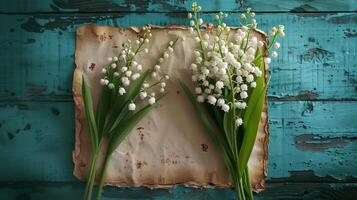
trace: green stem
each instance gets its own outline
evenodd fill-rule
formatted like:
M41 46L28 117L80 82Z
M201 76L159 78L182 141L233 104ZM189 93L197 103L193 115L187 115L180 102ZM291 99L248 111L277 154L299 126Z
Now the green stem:
M240 190L238 179L237 177L233 178L235 179L234 184L234 190L236 194L237 199L240 200L242 199L242 194Z
M249 29L249 30L246 43L244 48L244 52L246 52L248 45L249 39L252 29Z
M103 189L105 176L106 172L110 159L110 155L107 154L104 159L104 161L100 176L100 179L98 185L98 189L96 199L99 200L101 199L101 197Z
M93 152L92 156L91 157L90 173L88 179L86 187L84 199L86 200L90 200L92 196L92 191L93 189L96 176L97 163L99 155L100 150L103 142L103 139L101 139L98 146L97 146Z
M243 183L240 181L243 179L238 176L240 175L236 173L238 172L239 174L239 170L236 170L236 167L238 166L232 166L232 168L227 165L227 168L229 173L231 177L232 183L234 187L234 190L238 200L245 200L245 194L243 186ZM237 165L237 162L234 162L233 165Z
M85 191L84 200L90 200L92 195L92 193L94 182L96 175L96 170L98 154L96 150L95 152L92 156L91 160L89 176L87 182Z
M232 118L233 124L231 124L233 130L231 134L232 134L232 138L235 152L233 152L237 160L238 160L238 151L237 140L237 136L236 129L237 127L235 123L236 117L236 110L234 102L235 102L235 91L234 84L232 80L233 76L231 73L229 67L228 70L229 82L231 89L231 104Z
M236 177L236 180L234 184L235 189L237 197L240 199L238 200L245 200L245 194L243 186L242 178Z
M246 198L245 190L243 180L243 178L241 178L239 179L240 183L240 192L242 193L242 197L243 199L241 200L245 200Z
M244 177L243 178L245 182L245 187L247 191L246 192L248 195L249 200L253 200L254 198L253 194L252 189L250 178L248 166L245 169L244 173Z
M154 83L148 87L141 91L144 91L154 87L155 86L161 83L161 82L164 78L163 76L160 80Z
M260 55L255 58L252 62L253 63L255 62L264 56L265 56L269 55L269 51L273 44L276 42L277 38L277 32L273 37L272 43L271 41L267 46L266 44L266 51L264 52Z
M198 16L197 12L194 12L194 17L193 17L196 23L195 24L195 29L199 38L200 38L200 42L198 43L200 43L201 53L203 60L202 58L202 63L205 59L205 57L204 50L202 40L202 35L200 29L200 25L198 25Z

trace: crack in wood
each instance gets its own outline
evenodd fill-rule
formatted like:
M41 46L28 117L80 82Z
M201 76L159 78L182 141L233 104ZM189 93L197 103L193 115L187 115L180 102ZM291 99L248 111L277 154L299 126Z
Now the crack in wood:
M303 90L301 91L300 91L298 95L292 96L294 95L289 95L280 97L272 96L268 95L269 99L270 100L277 101L281 101L304 100L316 100L319 96L319 94L315 92Z
M315 151L320 152L325 151L332 148L342 148L351 142L357 140L357 136L339 136L341 137L333 136L323 136L316 134L301 134L303 135L299 135L294 138L295 146L299 149L305 151Z
M342 183L346 182L351 183L357 183L357 179L356 177L348 176L343 179L338 179L328 175L326 176L317 176L313 170L292 170L294 171L289 171L290 175L291 176L286 177L270 178L267 182L268 184L271 183L289 182L294 183L303 183L307 181L305 180L310 180L307 182L314 183Z

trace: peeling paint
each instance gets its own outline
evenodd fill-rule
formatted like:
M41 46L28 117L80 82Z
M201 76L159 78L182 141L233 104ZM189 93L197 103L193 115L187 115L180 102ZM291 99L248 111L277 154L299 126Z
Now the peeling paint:
M326 12L322 12L317 8L311 5L307 4L302 4L304 5L301 5L291 9L290 12L297 16L302 17L309 17L313 18L322 17L326 17L330 16L335 14L334 13Z
M39 96L43 94L43 91L44 93L47 89L47 86L35 85L27 85L27 91L29 94L29 96Z
M29 124L26 124L23 130L26 131L26 130L30 130L31 128L31 124L27 123Z
M318 48L310 48L312 49L308 49L301 57L303 61L310 62L315 63L313 64L320 63L326 63L333 62L335 57L335 53L324 49Z
M313 43L317 40L313 37L309 37L308 40L309 42Z
M21 28L27 31L31 32L35 32L39 33L43 32L43 31L40 24L38 24L34 17L32 17L28 19L25 23L21 24Z
M125 10L129 10L130 8L130 4L123 3L124 6L120 6L117 4L107 0L94 0L88 1L68 0L53 0L53 4L52 2L51 7L54 11L64 11L69 10L81 12L97 12L98 10L103 11L111 11L115 10L116 11ZM145 3L141 3L141 5L145 5ZM137 1L140 2L146 2L144 1Z
M316 8L308 4L303 4L303 5L296 7L289 11L300 17L319 17L331 15L331 13L321 12Z
M120 11L124 11L126 12L135 10L137 12L146 12L150 10L153 11L171 11L166 13L171 13L177 11L185 11L186 9L184 5L185 0L178 0L174 2L160 0L150 1L135 1L129 0L121 1L121 3L116 3L112 1L108 0L93 0L89 1L67 0L54 0L50 7L55 11L68 11L68 10L80 12L96 12L100 11L105 12ZM155 7L150 8L154 3Z
M318 9L314 7L310 6L312 5L307 4L303 4L303 5L296 7L292 9L291 8L291 12L303 12L301 13L308 12L314 12L318 11Z
M336 24L347 24L352 22L353 23L357 23L357 15L355 14L351 14L349 15L335 16L330 18L327 20L329 23Z
M10 141L11 140L15 138L15 136L12 132L8 132L7 135Z
M356 30L346 29L344 32L345 36L349 38L352 37L357 37L357 31Z
M309 91L308 91L302 90L304 91L300 91L298 95L290 95L279 97L269 96L269 100L282 100L286 101L303 100L316 100L319 96L319 94L315 92Z
M345 32L346 37L357 37L357 32Z
M26 40L26 44L30 44L35 42L36 40L32 38L29 38Z
M312 113L314 109L314 104L311 102L305 102L304 105L304 109L301 114L301 116L303 116L307 114L308 113Z
M56 116L59 116L60 114L60 112L57 108L53 107L51 109L52 114Z
M123 17L123 14L117 14L114 16L104 16L82 15L73 17L59 16L55 16L37 15L27 18L25 22L21 24L21 28L26 31L31 32L38 33L42 33L46 30L60 30L65 31L70 27L74 26L75 25L87 23L95 23L100 20L113 19L111 18L118 17Z
M272 178L269 180L267 180L271 183L288 182L306 182L306 180L313 180L313 182L322 183L322 182L327 183L339 183L348 182L352 183L357 182L357 178L353 177L347 177L344 179L339 179L335 177L328 175L323 175L321 176L315 173L315 171L311 170L292 170L294 171L289 171L289 176L285 177L282 177Z
M298 149L306 151L326 151L327 149L334 148L342 148L347 145L350 141L355 140L357 140L357 137L353 137L343 136L339 137L327 136L323 136L315 134L301 134L303 135L299 135L294 138L295 145Z
M7 107L15 107L20 110L28 110L29 108L30 107L26 104L20 103L7 103L5 104L0 104L0 108Z
M345 70L344 73L345 77L346 75L348 80L351 84L356 85L357 85L357 80L354 75L354 74L349 71ZM354 65L355 68L357 65Z

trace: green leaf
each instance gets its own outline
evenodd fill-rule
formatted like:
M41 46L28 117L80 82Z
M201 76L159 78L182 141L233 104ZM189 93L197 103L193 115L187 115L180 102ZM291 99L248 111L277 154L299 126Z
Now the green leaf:
M113 105L111 109L107 115L105 123L105 132L107 132L114 129L112 128L116 126L117 126L125 115L126 115L125 111L127 111L127 107L131 100L132 100L137 97L141 90L143 84L145 80L149 74L150 70L146 70L137 80L132 82L130 86L128 87L126 92L125 95L121 96L118 95L115 99L114 105Z
M224 131L226 134L230 134L231 132L231 124L230 115L229 113L231 112L226 112L228 113L224 113L223 121L223 125Z
M247 167L247 164L255 143L256 138L259 124L261 118L261 114L264 106L266 94L266 91L267 87L265 87L261 93L258 99L254 105L251 104L250 106L253 107L250 115L245 114L243 119L245 123L243 125L244 131L244 135L241 147L239 154L239 168L242 174L244 169Z
M198 116L200 120L203 124L207 130L209 135L214 138L216 139L217 136L216 135L213 127L204 113L204 110L200 104L199 104L194 96L188 88L187 86L180 82L181 86L181 87L184 91L189 99L194 108L195 112ZM218 140L213 140L216 141Z
M117 115L115 120L108 132L110 135L112 132L124 118L128 116L129 113L131 113L128 108L128 105L132 102L128 101L127 102L119 112L119 114Z
M251 93L247 102L248 107L244 110L243 119L244 122L243 127L243 138L241 142L241 145L239 153L239 170L242 172L239 174L242 174L246 167L254 145L261 116L261 114L265 101L267 86L269 84L265 84L265 73L264 64L259 47L256 54L256 57L261 57L255 61L254 65L258 66L262 72L262 76L256 78L257 87L253 89Z
M232 135L232 114L231 109L229 112L225 112L224 115L223 120L223 124L224 130L227 135Z
M261 64L263 64L263 56L261 51L260 48L257 48L256 55L255 53L255 58L259 58L257 59L253 62L254 65L259 66L261 70L265 70L261 68L261 67L265 66Z
M84 104L85 114L87 123L89 128L89 132L92 146L93 151L97 146L98 144L98 132L93 109L93 103L90 89L86 78L83 74L82 76L82 96Z
M234 121L232 121L233 116L232 109L228 110L230 111L224 113L223 122L223 127L225 135L228 144L229 144L231 152L235 152L234 148L235 148L232 140L234 137L233 138L234 130L232 126L232 123L234 123Z
M96 114L97 130L99 134L99 138L101 138L104 133L102 132L104 128L105 119L110 105L110 101L111 93L110 89L106 87L102 87L102 90L98 101Z
M115 150L121 143L132 130L153 107L153 105L157 104L165 95L164 95L157 99L157 101L152 105L147 105L128 118L124 118L109 134L110 137L109 142L107 153L107 155L111 155ZM123 108L126 109L128 108Z
M210 104L205 103L204 106L210 116L214 121L220 129L221 130L225 129L223 127L223 119L224 111L223 111L219 108L215 106L211 106Z
M234 178L235 174L234 160L229 150L229 147L226 140L221 136L218 135L215 131L214 127L212 126L210 121L205 114L205 110L203 106L199 103L198 103L196 99L192 93L187 86L180 82L181 88L183 89L192 105L199 119L206 129L208 134L218 149L225 163L228 170L233 178Z
M245 118L249 118L250 114L253 112L254 108L253 106L249 106L251 105L255 105L258 100L261 93L264 89L265 81L265 71L264 67L263 58L257 59L254 63L255 66L259 67L262 72L262 74L261 76L256 78L256 84L257 84L256 88L254 88L249 96L247 103L248 107L246 108L244 112L244 116L248 116ZM257 48L256 57L261 57L261 52L259 48Z

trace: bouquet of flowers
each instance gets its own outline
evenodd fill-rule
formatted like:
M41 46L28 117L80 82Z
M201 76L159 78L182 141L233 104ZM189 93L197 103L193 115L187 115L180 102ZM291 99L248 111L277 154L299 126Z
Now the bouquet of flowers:
M206 128L208 133L216 144L224 161L237 195L240 200L253 199L252 187L250 181L249 172L247 164L254 145L257 133L258 127L265 101L268 84L266 80L268 75L265 71L265 63L268 64L272 61L268 56L277 57L277 51L270 51L273 46L276 50L281 46L277 41L278 37L284 37L284 26L273 27L270 32L270 41L259 41L254 35L254 31L258 25L254 18L255 14L248 8L246 12L241 14L241 28L234 30L224 23L224 19L227 18L227 14L220 12L215 18L217 25L213 36L208 34L208 30L202 30L208 26L203 26L203 21L199 16L201 8L197 3L192 3L192 13L187 14L190 21L189 29L198 45L194 53L194 61L190 67L192 74L192 80L195 84L194 93L190 91L188 87L181 83L181 85L194 107L199 118ZM219 132L214 128L218 126Z
M88 82L85 76L82 77L82 94L86 119L88 126L92 152L90 170L84 197L85 200L92 199L92 192L96 175L99 153L102 148L104 140L108 140L108 145L105 151L105 155L103 165L100 172L98 187L97 199L100 200L106 171L111 155L136 125L153 107L158 101L165 96L165 91L166 81L170 77L166 74L162 73L160 69L165 60L168 59L174 50L173 47L177 41L170 41L167 45L160 58L158 58L157 64L151 67L147 66L143 67L136 58L142 52L148 53L149 51L145 46L150 42L151 30L151 26L145 26L139 34L138 39L134 42L129 40L123 44L123 48L118 56L108 58L108 65L102 69L103 77L100 81L102 89L96 109L93 108L91 92Z

